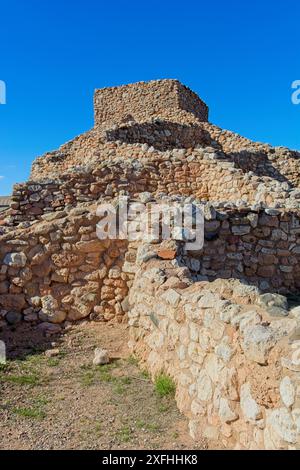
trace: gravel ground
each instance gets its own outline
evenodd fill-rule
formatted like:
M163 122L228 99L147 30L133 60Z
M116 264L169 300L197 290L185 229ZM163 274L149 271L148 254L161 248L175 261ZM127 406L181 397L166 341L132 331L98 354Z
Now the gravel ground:
M0 366L0 449L179 449L203 449L207 448L205 440L196 443L188 436L187 421L177 410L174 398L170 396L160 397L146 373L140 370L136 362L127 349L127 330L125 325L112 325L90 322L70 327L64 334L52 339L45 339L38 331L27 326L18 326L14 332L8 328L0 333L0 339L4 339L7 345L9 359L6 366ZM110 364L103 366L92 366L93 352L95 347L101 347L108 349L111 360ZM45 352L50 349L58 349L57 355L48 358Z

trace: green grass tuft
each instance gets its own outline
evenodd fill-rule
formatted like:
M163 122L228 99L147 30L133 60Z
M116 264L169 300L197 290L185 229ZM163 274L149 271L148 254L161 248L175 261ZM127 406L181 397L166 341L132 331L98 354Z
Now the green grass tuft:
M160 431L160 427L159 424L155 423L147 423L145 427L147 430L151 432L156 433Z
M33 387L31 386L36 386L40 384L40 378L36 375L32 374L28 375L8 375L1 377L0 381L3 381L13 383L19 385L27 385Z
M59 358L49 358L47 361L47 365L50 367L54 367L58 366L60 362Z
M99 377L102 382L113 382L115 380L111 373L105 370L104 371L100 370L99 373Z
M89 370L82 374L80 380L82 385L86 387L92 386L94 384L95 378L95 374L93 370Z
M143 379L150 380L150 373L149 375L148 371L144 370L140 372L142 373L140 374Z
M8 370L9 368L9 367L8 363L0 363L0 372L3 372Z
M125 425L117 432L117 436L120 440L120 441L124 442L128 442L131 440L132 436L132 431L129 426Z
M38 419L42 419L46 416L43 410L36 408L38 409L23 407L17 407L12 409L13 413L17 414L19 416L27 418Z
M160 397L170 396L174 396L175 395L176 387L174 382L171 377L168 376L162 373L156 377L155 382L155 389L157 393Z
M125 389L123 385L119 383L115 385L114 389L115 393L119 394L121 395L125 393Z
M132 382L132 378L127 376L124 376L120 378L121 383L124 385L130 385Z
M161 403L158 408L159 412L164 413L169 411L170 407L170 403Z
M138 364L138 359L132 355L128 357L127 360L128 364L130 365L137 366Z

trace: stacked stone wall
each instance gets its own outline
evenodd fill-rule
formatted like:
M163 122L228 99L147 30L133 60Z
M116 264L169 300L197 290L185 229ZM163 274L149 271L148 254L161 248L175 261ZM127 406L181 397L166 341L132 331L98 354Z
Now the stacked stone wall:
M191 252L183 258L183 262L192 270L195 280L204 278L208 280L233 278L238 279L244 279L251 284L258 287L263 291L288 293L289 292L298 292L300 288L300 211L287 212L273 209L259 210L255 211L248 208L241 210L216 211L212 209L209 219L205 221L205 241L203 250L199 254Z
M23 320L30 322L45 322L57 324L89 318L107 321L113 318L121 321L124 313L121 304L127 295L130 274L124 274L122 270L127 249L127 241L118 240L99 240L96 235L96 224L98 220L95 209L92 211L76 208L67 215L63 213L51 214L47 219L29 228L9 232L1 237L0 250L1 263L0 282L0 303L2 319L6 319L9 324Z
M299 200L291 197L289 187L275 180L254 175L246 176L243 170L236 167L234 163L226 160L223 155L215 152L211 148L195 150L192 155L187 149L176 149L169 152L151 151L151 147L146 144L132 144L132 159L123 159L116 156L109 161L99 161L89 166L79 167L67 173L62 173L59 178L32 180L22 184L15 185L12 197L11 211L7 212L9 225L16 225L22 222L39 219L44 213L61 210L70 205L74 206L79 203L90 202L106 197L114 197L120 194L135 196L146 191L155 194L164 193L170 195L178 195L193 196L203 201L213 201L225 204L239 202L244 206L257 203L269 206L277 205L294 208L299 206ZM142 149L143 145L147 145L147 149Z
M94 101L95 117L95 127L108 127L113 124L117 124L128 121L133 121L142 122L158 116L163 116L169 113L183 110L192 114L201 121L208 121L208 109L205 103L193 92L176 80L157 80L155 81L138 83L117 87L100 89L95 91Z
M190 433L195 438L206 437L212 441L212 447L234 449L297 449L300 445L300 391L299 362L300 342L295 335L300 326L299 307L289 312L286 318L273 318L267 311L267 305L276 305L286 309L286 299L280 296L259 295L258 291L237 282L223 282L223 292L220 291L220 283L197 283L190 286L185 269L152 261L142 264L137 273L129 297L131 308L129 312L130 338L130 348L154 378L162 373L172 376L176 386L176 399L179 409L188 417Z
M15 310L19 313L24 313L31 305L31 298L52 295L56 300L59 311L63 309L66 313L59 322L69 319L76 320L84 317L73 306L72 297L76 298L79 306L81 296L90 290L95 301L84 312L88 317L95 306L106 306L111 315L122 315L121 302L126 296L129 286L127 282L135 270L135 256L129 252L128 241L118 240L99 240L96 235L97 218L96 205L88 208L84 206L44 215L42 220L27 228L9 229L0 239L1 271L1 285L0 304L5 311ZM259 288L263 292L274 292L287 293L300 291L300 213L271 210L262 210L254 211L250 209L216 211L213 206L207 204L204 208L205 214L204 248L200 251L181 252L177 260L190 271L193 281L223 279L238 279ZM128 259L134 260L132 266L128 270Z
M10 209L6 211L0 227L0 327L25 321L49 333L58 332L70 322L87 319L102 321L129 321L131 349L155 378L161 372L171 375L176 383L176 399L180 410L188 417L192 437L206 437L227 448L246 449L287 449L300 447L300 300L300 187L299 153L254 142L208 123L208 108L195 94L175 80L161 80L95 91L95 128L40 158L33 163L30 181L15 186ZM120 195L144 202L194 202L203 204L205 217L203 250L189 252L178 242L145 244L123 240L99 240L96 233L96 205L113 201Z

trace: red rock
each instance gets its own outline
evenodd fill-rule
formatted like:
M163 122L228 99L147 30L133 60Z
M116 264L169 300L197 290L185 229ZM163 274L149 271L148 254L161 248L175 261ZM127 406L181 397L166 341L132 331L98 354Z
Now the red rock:
M176 250L174 250L162 249L157 252L158 257L162 259L169 260L175 259L176 257Z

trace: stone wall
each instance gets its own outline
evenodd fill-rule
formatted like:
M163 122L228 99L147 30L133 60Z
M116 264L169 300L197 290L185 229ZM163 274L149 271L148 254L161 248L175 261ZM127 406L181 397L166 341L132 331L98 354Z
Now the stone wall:
M207 280L235 278L247 280L264 291L289 292L297 291L300 287L300 210L261 209L259 205L252 207L203 203L205 218L205 242L203 250L199 253L191 252L183 257L182 262L190 267L196 280L202 279L204 275ZM125 182L123 178L124 166L112 166L111 172L105 167L95 175L83 175L81 180L77 177L59 183L31 184L19 187L18 195L14 194L14 215L10 215L13 223L33 221L38 217L45 219L63 210L66 218L73 205L80 204L90 205L97 197L99 203L111 200L122 192L138 197L147 188L159 194L163 167L156 169L156 178L149 180L149 168L141 167L135 170L132 166L128 169ZM167 172L168 164L165 169L170 182L168 189L169 196L181 187L176 177L181 170L178 166L174 176ZM189 200L174 194L173 200ZM151 193L147 192L147 199L152 200ZM170 196L160 201L172 201ZM193 191L194 195L198 189L195 184ZM153 178L154 172L152 167L151 177ZM108 196L103 198L103 194Z
M121 304L127 294L130 275L122 272L127 246L127 241L99 240L96 236L96 207L92 210L76 208L67 214L63 213L49 214L47 218L29 228L10 231L1 237L0 252L0 297L1 317L11 323L17 322L22 319L29 322L41 321L51 323L62 323L66 320L73 321L88 317L106 321L113 318L121 321L124 313Z
M141 82L123 86L100 89L95 91L94 101L95 119L95 127L109 127L113 124L117 124L128 121L144 122L154 117L162 116L170 111L174 112L182 110L195 115L201 121L208 121L208 107L196 94L176 80L157 80L148 82Z
M210 137L200 126L194 125L182 125L178 123L174 123L156 118L155 122L149 123L137 124L133 123L128 125L121 125L113 129L106 131L105 136L106 140L111 141L118 141L130 144L137 143L147 144L154 148L162 151L170 149L185 149L192 148L198 146L206 147L210 145Z
M227 448L246 449L275 449L297 448L300 443L300 402L299 355L300 307L291 308L284 296L269 293L263 294L252 282L267 290L276 287L273 282L280 275L282 288L298 286L299 278L298 264L299 246L295 218L299 221L299 216L274 211L216 211L210 204L205 207L205 244L202 253L186 252L180 243L172 241L147 245L137 242L98 240L95 230L97 219L95 206L79 207L67 211L50 213L28 228L11 229L1 237L0 252L0 321L14 325L22 320L37 324L47 332L56 331L68 322L88 318L100 321L129 321L131 349L154 377L162 371L172 376L176 384L176 399L180 410L188 417L190 432L194 438L205 436ZM264 270L274 268L273 273Z
M154 378L162 372L171 376L176 384L176 399L179 409L188 417L190 433L195 438L205 437L212 440L212 446L234 449L295 449L300 447L300 343L298 334L300 325L300 307L291 310L286 318L273 318L268 312L269 307L287 310L287 303L284 297L270 294L260 295L255 288L233 281L216 281L212 283L201 282L191 285L186 268L180 268L174 263L152 260L140 264L129 297L130 347Z
M262 291L287 293L300 290L300 211L283 211L272 209L256 210L252 208L216 210L208 204L205 225L205 242L203 250L199 254L191 252L187 256L183 256L182 261L192 270L195 280L200 279L214 280L218 278L225 279L233 278L238 279L245 279L254 286L258 286Z
M71 168L66 172L62 172L54 178L43 178L43 169L40 168L40 177L22 184L15 185L12 198L9 223L15 225L21 222L34 220L47 212L61 210L66 206L84 202L91 202L102 197L112 197L125 193L131 196L135 196L145 191L155 194L164 193L170 195L178 195L193 196L203 201L213 201L226 204L239 202L243 206L259 203L264 205L290 208L299 207L298 195L292 198L293 191L287 184L265 177L245 174L241 168L237 168L234 162L227 161L225 155L209 147L194 149L174 149L162 152L147 144L126 144L128 156L124 159L118 152L122 145L111 143L112 147L106 150L114 154L107 158L98 157L98 160L90 161L89 165ZM60 161L55 168L59 172Z
M161 159L170 158L169 152L178 148L185 152L185 159L197 159L200 148L205 153L215 154L215 159L222 157L232 168L239 169L244 176L251 179L255 176L263 180L269 179L269 185L273 182L283 182L285 189L289 188L300 197L299 189L300 183L299 158L299 152L293 152L288 149L268 146L251 141L229 131L223 130L209 123L190 122L184 119L172 121L171 117L162 119L157 118L148 123L135 123L123 124L99 131L94 129L81 135L61 146L58 150L47 153L33 162L30 178L33 181L38 181L44 178L59 179L65 172L75 174L84 167L96 166L102 162L109 162L116 158L127 160L135 158L150 161L157 156ZM133 141L146 145L131 145ZM148 145L151 151L143 150ZM217 162L215 161L216 171L218 171Z
M299 164L300 152L284 147L273 147L269 144L253 141L233 132L219 127L210 123L201 123L201 127L210 135L211 141L215 143L227 155L228 159L235 162L247 171L254 172L262 176L266 175L272 178L282 178L298 189L300 185L300 177Z
M60 179L61 175L69 171L70 171L75 175L78 167L92 160L94 156L99 155L99 148L103 144L101 135L93 129L76 137L70 141L64 144L57 150L45 153L44 155L37 158L33 161L30 176L30 181L38 181L42 179Z
M177 388L176 397L179 409L188 416L191 436L203 435L229 448L256 449L299 448L300 418L300 306L292 306L283 295L293 292L296 299L300 288L300 189L299 153L255 142L208 123L208 108L193 92L175 80L162 80L95 91L95 128L37 159L33 164L30 181L15 186L11 205L0 225L0 324L14 325L23 320L50 330L59 330L73 320L124 321L128 314L131 337L130 347L155 377L162 370L174 377ZM177 241L147 245L119 240L99 240L96 235L96 206L103 202L113 202L120 194L144 202L195 202L204 206L205 222L205 240L203 250L187 252Z

